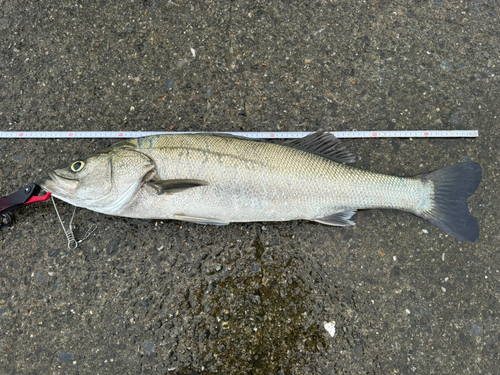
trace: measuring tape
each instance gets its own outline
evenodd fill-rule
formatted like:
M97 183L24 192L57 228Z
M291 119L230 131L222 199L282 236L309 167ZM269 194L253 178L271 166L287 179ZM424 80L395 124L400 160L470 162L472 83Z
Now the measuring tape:
M37 132L11 132L0 132L0 138L135 138L153 135L198 134L204 132L172 132L150 131L81 131L69 132L65 131L49 132L45 132L41 131ZM336 138L415 138L419 137L424 138L469 138L478 137L478 130L453 130L449 131L435 130L409 130L407 131L351 131L331 132ZM218 134L229 134L237 136L242 136L250 138L267 139L280 139L303 138L312 132L212 132Z

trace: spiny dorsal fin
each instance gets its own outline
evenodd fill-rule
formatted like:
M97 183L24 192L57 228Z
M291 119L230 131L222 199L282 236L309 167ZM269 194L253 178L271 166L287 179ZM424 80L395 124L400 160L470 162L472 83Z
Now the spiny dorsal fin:
M208 185L208 182L202 180L190 179L174 179L170 180L151 181L147 183L156 190L158 194L172 194L180 192L191 188Z
M348 152L338 139L333 134L320 131L310 134L305 137L284 143L285 145L291 147L327 158L339 163L353 163L355 160L355 156Z

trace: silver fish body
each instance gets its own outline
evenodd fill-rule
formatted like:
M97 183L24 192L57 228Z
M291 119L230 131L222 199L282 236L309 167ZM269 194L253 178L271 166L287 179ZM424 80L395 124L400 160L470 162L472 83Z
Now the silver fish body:
M326 133L315 133L301 140L282 145L237 138L202 134L153 136L122 142L91 157L72 164L84 168L76 173L70 167L52 172L51 177L42 182L42 187L67 202L110 215L150 219L174 219L209 224L226 224L233 222L311 220L330 225L346 226L355 224L349 219L357 209L388 208L403 210L424 217L454 236L467 241L477 238L477 221L468 213L467 199L475 190L481 178L480 166L476 163L462 163L422 176L404 178L374 173L354 168L342 163L352 160L352 156L343 149L336 138ZM102 166L86 176L79 176L93 161L95 165L108 164L109 171ZM449 191L449 184L456 185L458 176L462 185L464 178L472 181L458 193L455 188ZM85 190L92 184L96 196L89 200L90 192L79 192L79 184L91 179L92 183L83 183ZM456 199L458 194L460 202L457 213L450 199ZM462 223L453 216L459 215L467 221ZM439 196L446 192L443 202Z
M350 167L320 156L293 148L262 142L255 142L232 138L211 137L195 135L181 135L140 139L136 141L138 150L155 160L158 177L162 180L179 179L194 179L206 181L206 185L184 191L180 194L159 194L150 186L143 187L129 204L113 214L130 217L155 218L173 218L180 216L205 218L223 222L281 221L301 219L316 220L340 212L365 208L394 208L413 212L426 203L430 203L430 185L419 180L400 178L372 173Z

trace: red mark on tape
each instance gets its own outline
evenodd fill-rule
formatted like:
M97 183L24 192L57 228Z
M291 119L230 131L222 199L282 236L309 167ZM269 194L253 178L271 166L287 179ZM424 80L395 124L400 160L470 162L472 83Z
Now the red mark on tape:
M424 132L424 136L428 136L430 134L428 132Z
M374 137L377 137L377 133L372 133L373 138Z
M73 133L69 133L68 136L71 137L73 136Z
M123 137L123 133L119 133L118 135L119 137Z
M270 137L275 137L275 134L270 134Z
M25 135L23 133L19 133L19 136L22 137Z

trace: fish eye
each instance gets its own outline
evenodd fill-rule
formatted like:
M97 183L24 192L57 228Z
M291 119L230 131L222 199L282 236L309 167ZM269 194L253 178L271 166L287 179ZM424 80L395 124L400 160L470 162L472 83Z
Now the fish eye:
M85 164L83 161L75 161L71 166L71 170L74 172L78 172L84 168Z

